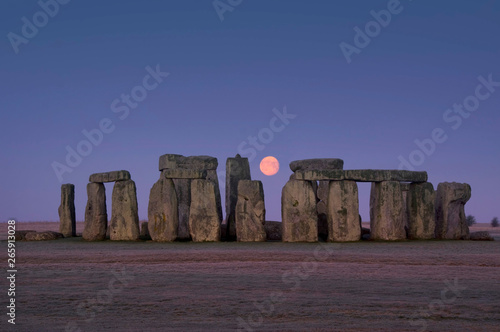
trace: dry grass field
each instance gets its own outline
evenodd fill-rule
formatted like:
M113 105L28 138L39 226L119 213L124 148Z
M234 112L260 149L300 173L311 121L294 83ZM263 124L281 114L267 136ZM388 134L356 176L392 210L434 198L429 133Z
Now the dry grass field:
M119 242L111 241L88 243L77 237L48 241L16 243L16 326L7 323L6 308L0 331L181 331L198 330L223 331L402 331L500 331L500 229L492 229L484 223L471 227L471 231L489 230L497 240L492 242L472 241L427 241L332 243L191 243ZM58 223L17 223L17 229L58 230ZM6 224L1 224L0 236L6 264ZM7 304L6 288L9 284L3 282L3 304ZM82 223L78 223L78 232L82 231Z

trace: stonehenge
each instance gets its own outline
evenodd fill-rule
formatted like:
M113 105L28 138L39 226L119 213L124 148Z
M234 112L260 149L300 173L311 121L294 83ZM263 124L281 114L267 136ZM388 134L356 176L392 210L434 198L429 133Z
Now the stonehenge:
M436 190L428 180L428 173L418 171L363 169L345 170L343 160L335 158L293 160L289 165L293 173L282 189L281 196L281 222L266 221L264 190L262 182L251 179L249 160L238 155L226 160L225 199L225 229L223 222L221 198L217 174L218 160L210 156L184 156L176 154L166 154L159 157L159 177L150 190L148 209L148 221L139 226L136 186L129 172L124 170L93 174L88 178L83 239L89 241L115 240L132 241L149 239L156 242L189 241L198 242L235 241L244 242L279 241L288 242L347 242L363 240L388 241L441 239L456 240L467 240L471 238L465 217L464 207L471 196L471 187L464 183L439 183ZM62 184L61 189L61 203L58 210L60 219L60 233L66 237L75 236L74 184ZM362 227L359 211L358 187L357 182L370 182L370 229ZM111 217L108 224L105 187L106 182L114 182L111 204ZM473 239L488 238L474 234Z
M66 237L72 237L76 236L76 223L75 206L74 202L75 198L75 186L72 184L63 184L61 187L61 203L58 209L59 219L60 217L59 233L63 234L65 238Z
M370 239L387 241L411 239L469 239L468 227L465 221L464 205L470 197L470 186L466 184L439 184L437 193L429 182L427 172L400 170L374 170L370 169L344 170L342 161L337 159L309 159L290 162L290 169L294 172L285 186L283 192L291 181L301 181L305 183L317 184L317 202L316 207L319 226L326 219L328 223L328 241L342 242L359 240L363 232L363 238L367 237L366 230L359 226L355 226L355 216L358 215L356 182L371 182L370 207ZM298 200L285 199L282 193L282 223L284 242L287 227L290 220L286 215L292 213L297 216L310 213L306 206L296 212ZM305 241L299 237L287 241Z

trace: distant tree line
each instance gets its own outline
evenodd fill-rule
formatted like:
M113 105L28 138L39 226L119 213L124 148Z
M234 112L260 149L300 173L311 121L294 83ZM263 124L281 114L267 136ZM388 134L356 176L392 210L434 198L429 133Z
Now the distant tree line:
M476 218L472 215L467 215L466 220L468 226L472 226L472 225L476 224ZM494 217L491 221L490 223L492 227L499 227L499 222L498 217Z

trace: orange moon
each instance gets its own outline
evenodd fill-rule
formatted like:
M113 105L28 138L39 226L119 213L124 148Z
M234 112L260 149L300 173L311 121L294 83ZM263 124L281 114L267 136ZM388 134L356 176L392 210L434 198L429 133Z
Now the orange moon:
M266 156L268 157L263 158L260 164L260 169L262 173L268 176L271 176L276 174L279 170L279 163L277 159L275 157L271 156Z

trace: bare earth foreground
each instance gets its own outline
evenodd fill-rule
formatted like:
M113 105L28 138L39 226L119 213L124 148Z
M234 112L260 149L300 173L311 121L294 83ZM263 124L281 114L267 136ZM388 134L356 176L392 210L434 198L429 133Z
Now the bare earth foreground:
M484 225L471 227L471 231L489 230L497 241L428 241L333 243L188 243L120 242L111 241L88 243L79 238L16 243L16 326L7 323L7 278L2 278L1 302L3 309L0 331L146 331L187 330L298 331L500 331L500 232ZM58 230L58 223L18 223L16 229ZM0 236L7 268L6 224L1 224Z

